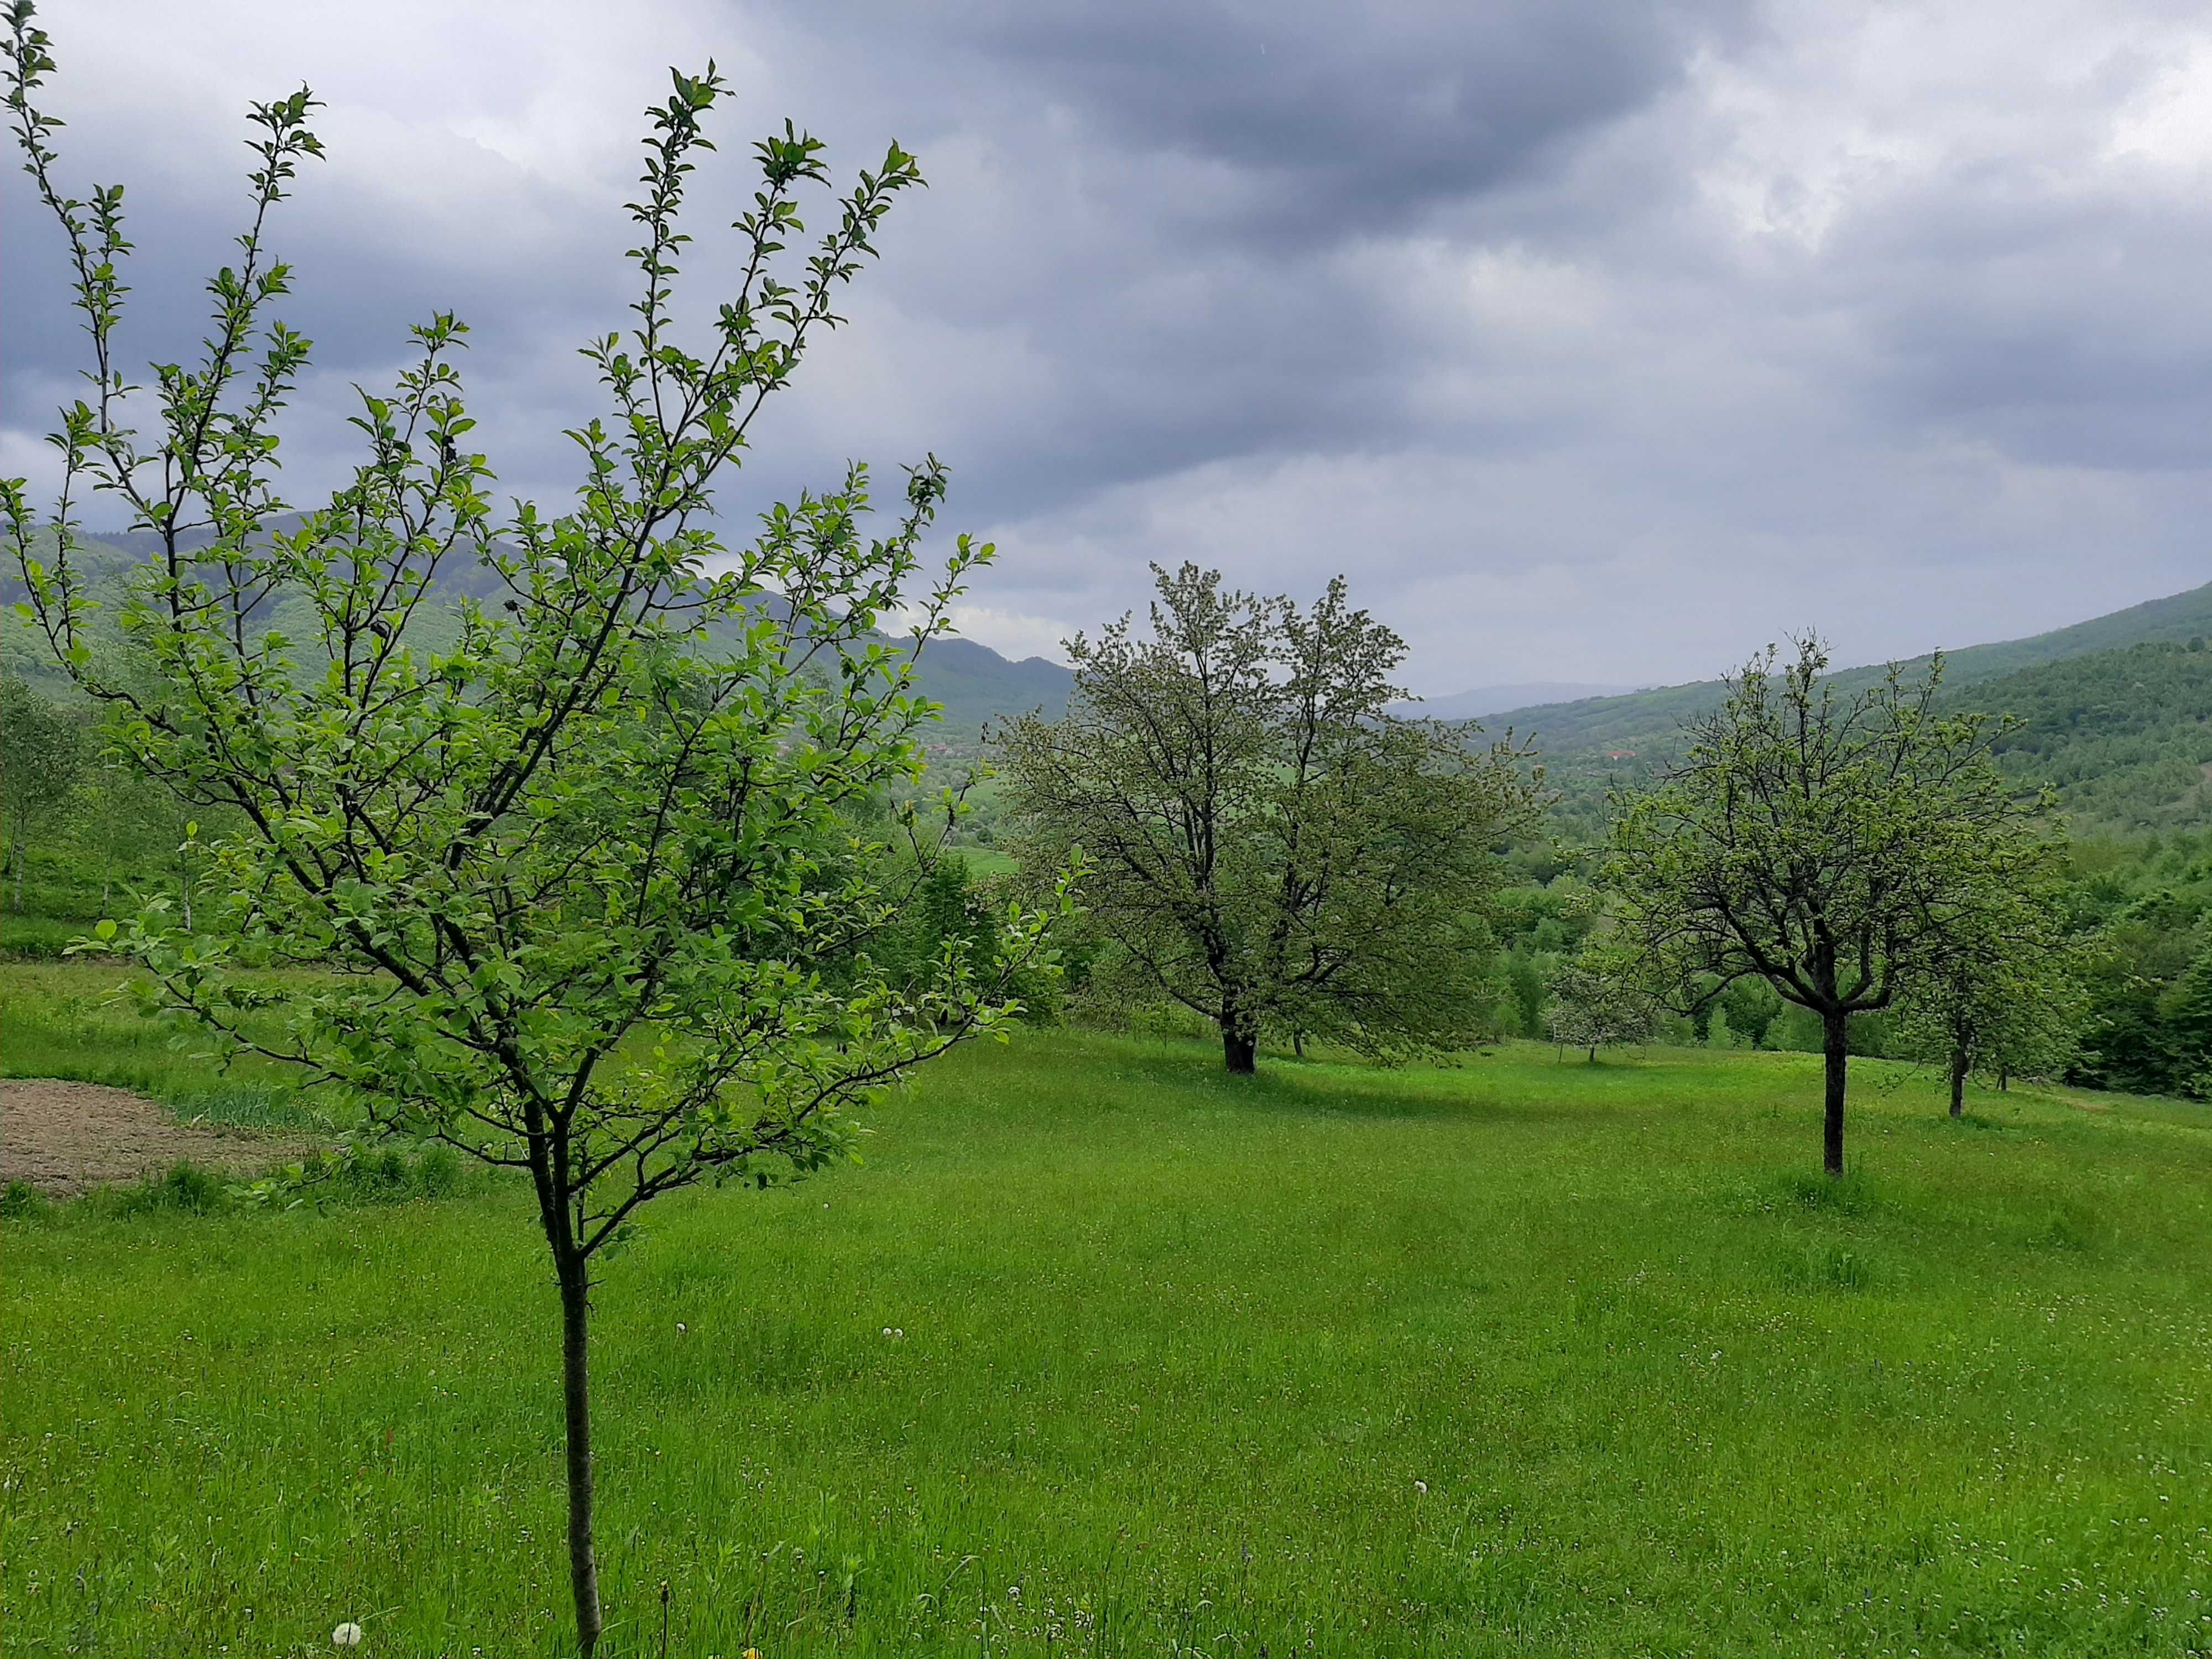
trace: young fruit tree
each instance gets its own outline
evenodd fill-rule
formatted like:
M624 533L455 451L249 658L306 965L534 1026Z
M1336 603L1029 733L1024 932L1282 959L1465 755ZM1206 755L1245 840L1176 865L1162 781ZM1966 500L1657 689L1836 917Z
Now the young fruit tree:
M2048 879L2004 894L1933 968L1901 995L1895 1011L1892 1051L1945 1069L1951 1117L1963 1116L1966 1084L1970 1076L1995 1080L2002 1088L2013 1076L2053 1078L2063 1073L2076 1054L2087 1007L2079 950L2066 939Z
M1917 982L1932 982L1972 940L1996 932L1994 922L2048 856L2032 803L2017 799L1988 757L2000 726L1979 716L1937 714L1942 659L1909 686L1894 666L1879 685L1846 696L1822 680L1830 662L1824 645L1808 635L1786 663L1771 648L1729 679L1723 705L1689 726L1686 754L1651 792L1623 805L1613 826L1606 870L1623 941L1639 952L1656 982L1680 1004L1709 1000L1738 981L1756 977L1821 1019L1825 1056L1824 1168L1843 1174L1849 1021L1854 1014L1888 1007Z
M1172 574L1157 567L1150 638L1139 637L1131 616L1066 644L1077 679L1064 719L1024 718L999 737L1012 807L1023 822L1029 861L1052 869L1080 852L1093 924L1110 945L1094 970L1191 1009L1218 1027L1228 1071L1250 1073L1265 1029L1380 1053L1451 1042L1474 1032L1486 1000L1486 908L1500 879L1497 848L1541 811L1540 781L1510 744L1478 747L1468 732L1389 714L1403 641L1349 601L1340 578L1311 607L1224 590L1220 575L1187 563Z
M1603 950L1586 950L1563 964L1553 975L1548 988L1552 999L1545 1012L1547 1029L1563 1053L1569 1047L1587 1050L1588 1062L1595 1064L1599 1048L1647 1041L1652 1033L1657 1012L1652 994L1636 972L1634 964Z
M119 186L67 195L37 91L53 64L21 0L10 9L8 102L29 172L63 231L93 356L89 395L62 412L62 494L46 527L37 526L21 481L5 484L5 512L35 625L136 763L188 800L233 808L242 827L208 848L222 902L187 932L157 900L107 933L149 975L152 1005L357 1102L369 1130L441 1143L527 1177L559 1295L570 1573L580 1645L590 1654L603 1626L594 1541L588 1330L597 1265L653 1198L705 1181L763 1185L817 1169L849 1149L851 1108L959 1040L1001 1027L1017 1012L1004 978L1049 959L1042 912L1010 913L987 969L956 939L926 974L894 988L867 953L899 902L882 872L900 864L850 847L865 805L922 769L915 734L935 709L917 690L913 660L988 549L962 539L935 569L921 551L945 484L933 459L910 471L896 526L872 539L866 474L768 513L757 539L732 550L718 538L711 494L860 266L895 197L921 181L914 159L896 146L843 197L794 274L785 270L805 196L829 183L818 143L787 127L754 147L760 181L721 268L734 273L702 326L680 326L673 297L690 240L678 222L721 79L679 74L652 121L635 220L638 293L629 331L586 345L608 413L571 433L582 480L568 512L495 511L454 362L467 331L451 314L422 324L393 392L360 397L361 465L323 506L286 518L275 422L307 361L308 343L272 315L293 275L270 251L265 223L305 160L319 155L307 91L253 108L255 170L236 263L210 281L213 315L203 356L154 367L148 392L129 384L114 356L126 253ZM70 557L78 503L92 489L125 505L161 548L109 610L129 656L119 669L88 646L94 603ZM877 631L895 620L916 635L902 652Z

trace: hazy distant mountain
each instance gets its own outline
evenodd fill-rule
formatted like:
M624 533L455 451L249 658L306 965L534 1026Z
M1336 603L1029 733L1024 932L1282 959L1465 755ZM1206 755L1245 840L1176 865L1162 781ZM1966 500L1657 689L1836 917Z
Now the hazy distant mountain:
M933 642L923 651L918 676L925 693L945 706L944 723L949 736L971 738L988 723L1035 710L1056 718L1066 708L1073 680L1071 670L1038 657L1012 661L976 641L947 636ZM163 544L153 532L141 532L80 537L76 568L96 586L112 581L159 553ZM71 689L25 625L10 617L0 621L0 657L51 696L69 696ZM468 593L483 600L497 597L498 578L489 567L457 565L441 574L439 588L448 594ZM426 644L449 644L450 622L441 625L434 611L418 619ZM20 580L10 581L0 568L0 605L9 605L24 597ZM210 538L203 532L179 538L189 547L204 546ZM271 521L277 529L290 529L299 522L298 514Z
M2192 638L2212 636L2212 584L2048 632L2014 641L1965 647L1946 653L1945 684L1954 691L2041 665L2147 642L2185 643ZM1717 706L1723 691L1718 679L1616 696L1514 708L1486 723L1534 735L1539 748L1550 756L1592 750L1636 750L1674 735L1684 720ZM1856 690L1879 680L1882 665L1840 670L1832 678L1840 690ZM1924 655L1905 663L1908 673L1925 667Z
M937 639L923 649L917 674L927 694L943 705L945 727L963 734L1033 710L1055 719L1066 711L1074 676L1070 669L1037 656L1012 661L978 642L955 636Z
M1563 682L1537 682L1486 687L1394 706L1395 713L1416 717L1446 720L1476 719L1503 711L1622 695L1637 689L1630 686Z

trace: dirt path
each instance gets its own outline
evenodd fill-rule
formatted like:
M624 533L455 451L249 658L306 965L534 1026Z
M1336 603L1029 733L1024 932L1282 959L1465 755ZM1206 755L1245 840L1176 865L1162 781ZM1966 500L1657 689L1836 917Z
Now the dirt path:
M180 1159L237 1172L268 1167L301 1157L309 1148L305 1142L259 1132L179 1124L157 1103L123 1090L98 1085L47 1079L0 1079L0 1182L24 1179L49 1197L70 1197L100 1184L130 1184L165 1172Z

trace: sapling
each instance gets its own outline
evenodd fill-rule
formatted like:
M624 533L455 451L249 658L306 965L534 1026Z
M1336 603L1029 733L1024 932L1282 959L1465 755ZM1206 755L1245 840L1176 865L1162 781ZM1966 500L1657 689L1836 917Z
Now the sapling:
M7 103L28 172L62 230L90 344L89 393L61 412L59 498L40 523L21 479L0 485L29 617L132 762L190 804L224 807L239 828L209 842L196 928L157 898L103 933L145 971L149 1007L211 1031L225 1049L279 1059L358 1104L369 1131L440 1143L527 1176L560 1295L571 1577L580 1647L590 1655L603 1626L595 1549L587 1331L595 1267L654 1197L704 1181L768 1183L817 1169L850 1149L850 1109L960 1039L1002 1029L1017 1011L1006 979L1049 962L1046 911L1009 909L988 953L951 939L929 973L890 983L867 950L930 849L910 814L903 856L867 841L861 806L921 776L917 730L936 713L915 681L915 661L989 549L962 537L933 564L922 551L946 483L933 458L910 470L895 525L871 538L866 471L769 511L755 539L726 546L712 494L864 262L894 198L922 182L915 158L895 145L842 196L803 258L801 199L830 183L820 143L788 125L753 147L759 187L735 226L728 283L704 325L679 325L674 296L690 240L678 223L722 78L679 73L651 119L632 258L640 281L629 328L586 344L606 412L570 433L582 478L568 511L495 507L456 364L469 331L450 313L421 324L393 391L359 395L360 465L323 503L296 515L281 494L278 419L308 361L309 342L273 315L294 275L270 250L267 221L319 144L307 89L255 106L249 215L234 262L209 282L213 315L202 354L131 384L116 354L127 254L119 185L71 198L59 183L55 121L33 100L53 61L26 0L9 8ZM125 507L160 550L115 596L94 593L71 554L90 491ZM94 649L93 611L105 603L122 649Z

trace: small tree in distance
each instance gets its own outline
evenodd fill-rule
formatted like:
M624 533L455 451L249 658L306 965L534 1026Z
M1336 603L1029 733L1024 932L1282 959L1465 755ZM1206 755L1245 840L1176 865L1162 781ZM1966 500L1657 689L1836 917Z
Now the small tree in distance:
M2025 884L1997 897L1975 928L1960 939L1932 970L1922 975L1898 1002L1893 1036L1894 1051L1945 1070L1950 1116L1963 1116L1966 1083L1971 1076L1993 1079L2003 1087L2013 1076L2053 1079L2063 1073L2078 1051L2087 1004L2075 951L2064 939L2049 892Z
M1640 982L1632 964L1599 951L1586 951L1566 962L1553 974L1549 988L1552 1000L1546 1012L1547 1029L1561 1050L1570 1047L1587 1050L1589 1063L1595 1064L1599 1048L1649 1041L1657 1011L1651 992Z
M1988 756L1999 726L1978 716L1942 717L1934 709L1943 665L1939 655L1922 680L1908 686L1894 665L1878 686L1846 696L1823 683L1829 655L1816 636L1807 635L1786 663L1771 648L1729 680L1723 707L1688 727L1688 753L1653 790L1618 809L1606 870L1626 946L1641 953L1658 984L1684 1004L1754 976L1821 1019L1825 1061L1823 1164L1828 1175L1843 1175L1849 1020L1855 1014L1888 1007L1918 981L1933 981L1969 941L1991 934L1992 921L2047 858L2029 805L2015 799Z
M1131 616L1066 643L1077 678L1065 718L1020 720L997 738L1030 865L1054 869L1079 851L1086 866L1085 901L1111 946L1093 970L1194 1011L1218 1028L1228 1071L1252 1073L1263 1030L1332 1042L1371 1054L1453 1042L1473 1034L1485 1006L1486 909L1500 880L1498 843L1532 822L1543 804L1539 782L1510 743L1479 748L1466 732L1389 714L1403 641L1350 602L1339 578L1311 608L1223 589L1221 575L1187 562L1173 574L1158 567L1150 639L1138 636Z
M686 237L677 222L720 78L677 74L647 144L633 331L588 345L610 413L573 433L583 476L573 512L496 520L453 361L466 330L448 314L415 329L415 358L390 396L362 395L364 463L328 502L283 529L273 422L307 361L308 343L268 314L290 276L268 252L264 224L303 160L319 155L307 91L257 107L251 216L236 266L218 274L204 356L155 368L153 440L125 423L135 399L112 356L126 252L119 187L72 199L55 182L54 122L32 103L52 59L22 0L9 9L8 105L31 173L65 233L93 351L92 397L63 411L64 490L48 526L35 522L21 479L4 484L6 521L36 625L133 762L189 801L232 808L243 827L211 846L222 912L195 933L156 900L107 937L150 975L150 1007L210 1030L223 1047L286 1061L361 1104L372 1131L436 1140L528 1178L560 1297L570 1579L581 1650L600 1635L587 1345L594 1268L653 1198L706 1180L763 1185L816 1170L849 1147L848 1111L914 1066L1013 1015L1006 976L1048 959L1041 913L1012 913L988 967L954 940L928 972L893 986L866 951L899 907L865 846L838 860L861 805L921 772L915 732L934 714L878 623L917 615L915 648L940 632L963 576L990 554L963 538L933 574L918 551L945 489L934 461L913 470L891 533L866 537L866 475L769 514L757 541L726 550L708 522L712 489L860 266L894 197L921 179L897 145L842 201L793 282L776 276L805 191L828 182L817 142L788 128L756 146L760 188L736 228L735 285L696 343L670 313ZM113 611L130 658L119 669L88 644L93 602L70 555L77 500L108 491L162 547ZM434 605L456 609L450 649L416 650L409 623Z

